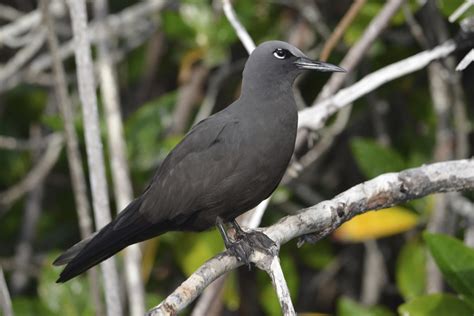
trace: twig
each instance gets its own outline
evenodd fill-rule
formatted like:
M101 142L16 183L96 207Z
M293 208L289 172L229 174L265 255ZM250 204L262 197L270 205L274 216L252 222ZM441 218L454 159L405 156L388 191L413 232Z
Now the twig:
M472 6L474 5L474 0L465 0L463 4L456 9L449 17L449 22L453 23Z
M323 127L325 122L332 114L366 94L374 90L384 84L400 77L426 67L431 61L445 57L452 53L456 49L456 45L452 40L447 42L432 49L417 54L382 68L366 76L354 84L346 88L342 89L332 97L317 103L311 107L299 112L299 128L319 129Z
M325 61L327 60L331 52L336 45L337 44L347 28L352 22L358 14L360 10L363 6L367 0L355 0L349 9L337 25L335 29L329 38L325 43L320 56L320 60Z
M133 192L126 155L126 147L124 137L123 127L119 103L119 95L117 89L117 82L114 70L110 51L111 41L104 36L107 34L106 23L101 23L98 29L99 33L98 50L98 65L100 81L100 87L105 113L107 128L108 147L111 161L112 178L114 187L115 198L119 212L127 206L133 198ZM141 255L139 245L132 245L126 248L125 257L125 273L130 312L131 316L142 316L145 312L145 307L144 288L140 273ZM94 3L94 12L95 18L99 21L104 21L108 13L107 2L104 0L96 0Z
M30 140L19 139L14 137L8 136L0 135L0 147L1 149L12 150L29 150L33 149L42 148L46 146L49 142L49 137L50 139L51 135L47 137L43 138L36 142L33 142Z
M355 186L330 200L322 202L303 210L298 214L285 217L275 224L262 230L269 237L278 245L282 245L295 238L311 233L315 234L317 240L327 236L343 223L355 216L371 210L375 210L385 208L435 193L468 190L474 189L474 160L458 160L432 164L395 173L385 174ZM217 255L206 262L161 303L150 311L148 315L173 315L184 308L190 303L214 280L225 273L243 264L226 251ZM255 257L253 253L250 259L254 262Z
M463 59L459 63L456 68L456 71L462 71L468 67L473 61L474 63L474 49L471 49L468 54L465 55Z
M222 0L222 4L224 12L227 18L236 32L240 40L249 54L254 50L256 46L253 40L238 19L232 6L229 0Z
M321 36L323 39L327 39L330 35L330 30L326 23L324 22L323 17L318 7L316 2L309 0L289 0L287 1L283 1L285 4L296 7L301 15L308 21Z
M349 51L339 65L344 68L347 72L351 72L359 63L362 58L366 53L368 49L386 27L390 20L405 0L388 0L377 15L369 24L361 38ZM326 83L316 101L327 98L339 89L345 81L346 77L339 74L336 74L331 76L330 80Z
M151 33L143 31L144 25L150 25L149 19L157 11L163 8L167 2L164 0L148 0L133 5L116 14L109 14L105 22L111 32L106 34L106 38L123 37L127 40L127 50L141 44L146 36ZM52 57L48 54L42 54L34 59L26 69L8 78L6 82L0 84L0 92L14 87L23 81L36 77L51 66L52 62ZM71 40L62 44L59 50L60 58L64 59L72 55L74 51L74 42ZM91 43L96 43L98 40L97 32L98 22L92 22L88 27L88 32ZM121 57L114 53L114 61ZM2 43L1 36L0 37L0 43Z
M50 136L48 145L42 157L38 161L38 162L20 182L14 185L5 191L0 192L0 207L4 207L8 208L13 203L20 198L27 192L28 192L38 184L43 178L47 176L59 157L63 143L63 136L58 133ZM0 217L3 216L6 211L0 212Z
M4 4L0 4L0 18L11 21L19 19L23 14L23 13L17 10L10 6Z
M33 55L37 53L42 46L45 40L45 33L42 27L35 33L35 36L33 38L26 46L21 49L10 59L6 65L0 68L0 85L4 82L6 78L10 77L14 73L19 71L30 59Z
M14 315L12 307L12 303L11 299L6 282L3 271L2 267L0 265L0 305L2 312L3 316L12 316Z
M85 124L85 137L91 187L95 220L97 229L101 228L111 221L110 207L109 204L102 144L100 137L100 132L98 111L90 45L87 29L86 5L84 0L68 0L68 2L74 35L75 47L75 55L79 92L81 100L84 124ZM102 272L104 277L107 312L109 316L119 316L123 314L120 297L118 276L114 258L110 258L101 264Z

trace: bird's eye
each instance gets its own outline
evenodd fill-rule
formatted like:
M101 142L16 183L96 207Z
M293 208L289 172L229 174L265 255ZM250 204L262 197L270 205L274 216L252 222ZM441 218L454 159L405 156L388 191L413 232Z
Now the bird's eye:
M278 59L285 59L289 57L290 57L291 53L287 50L286 49L278 48L273 52L273 56L277 58Z

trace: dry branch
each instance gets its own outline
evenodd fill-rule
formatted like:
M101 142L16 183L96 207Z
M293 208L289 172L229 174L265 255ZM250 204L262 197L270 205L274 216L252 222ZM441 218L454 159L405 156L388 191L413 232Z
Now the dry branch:
M328 235L345 222L355 216L371 210L386 208L431 194L445 192L470 190L474 189L474 160L457 160L432 164L395 173L390 173L379 176L369 181L359 184L329 200L317 204L303 210L297 214L285 217L275 224L261 230L279 246L295 238L308 234L314 234L316 241ZM226 251L217 255L206 262L159 305L152 309L148 315L174 315L189 304L212 282L220 276L242 265L238 260ZM251 262L258 263L258 254L255 250L251 257Z
M111 52L112 41L105 36L109 32L105 23L101 23L98 29L99 33L98 50L98 66L100 82L100 89L102 97L107 127L107 134L109 155L111 160L111 167L114 193L117 206L119 212L127 206L133 199L133 192L126 155L126 148L123 129L122 119L120 109L118 87ZM141 264L141 254L139 245L130 245L125 252L125 274L130 315L135 316L142 316L145 312L144 286L142 281L140 268ZM95 18L99 21L104 21L108 13L107 2L104 0L96 0L94 3L94 10Z
M318 103L313 106L299 112L298 128L307 128L316 130L322 128L327 119L342 108L384 84L400 77L421 69L427 66L431 61L445 57L452 53L456 48L456 44L452 41L449 41L430 50L424 51L412 56L382 68L366 76L349 87L342 89L333 96Z
M6 191L0 192L0 207L7 207L13 203L36 186L47 176L59 157L63 143L63 136L58 133L50 136L48 146L45 151L45 152L38 162L26 176L18 183L12 186L8 189ZM3 214L0 211L0 218Z
M74 36L75 55L79 93L82 106L83 118L85 129L85 137L94 212L96 227L98 230L108 224L111 220L109 201L101 139L98 110L91 52L87 28L86 4L84 0L68 0L68 4L70 12ZM107 313L110 316L119 316L123 314L120 297L118 276L114 258L110 258L101 264L102 271L104 278Z

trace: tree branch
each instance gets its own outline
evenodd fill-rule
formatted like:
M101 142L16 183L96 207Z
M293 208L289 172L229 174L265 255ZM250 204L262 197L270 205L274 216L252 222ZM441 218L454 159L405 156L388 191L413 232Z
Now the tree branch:
M54 134L48 137L50 140L47 149L36 165L32 169L20 182L14 185L7 190L0 193L0 207L7 207L13 203L34 187L46 176L47 176L59 157L63 143L63 135L59 134ZM0 211L0 217L6 212L4 211Z
M13 312L11 299L6 282L3 271L2 267L0 265L0 306L4 316L14 316Z
M229 0L222 0L223 9L226 16L229 21L234 29L236 31L237 35L249 54L254 50L256 46L253 40L238 19L232 6Z
M322 128L329 117L342 108L384 84L395 79L426 67L431 61L445 57L452 53L456 48L456 43L450 40L436 47L431 50L427 50L382 68L366 76L354 84L341 90L333 96L299 112L298 128L307 128L316 130Z
M385 208L436 193L474 189L474 160L457 160L432 164L395 173L384 174L366 182L359 184L329 200L317 204L311 207L304 209L298 214L285 217L275 224L261 230L279 246L293 239L310 233L315 235L315 240L319 240L331 233L343 223L355 216L369 211ZM162 302L150 311L148 315L174 315L189 304L212 282L220 276L242 265L237 259L225 251L212 258L205 263ZM254 251L251 256L251 261L259 264L258 252Z
M105 36L109 32L105 23L100 23L98 29L99 33L98 50L98 64L100 83L100 89L102 97L107 127L108 150L110 155L112 176L114 193L118 212L124 209L133 200L133 192L126 155L126 146L125 144L119 96L115 71L111 54L111 40ZM125 249L125 273L129 306L129 313L133 316L142 316L145 312L145 307L144 288L140 273L141 257L139 245L131 245ZM108 12L107 1L103 0L96 0L94 3L94 14L97 21L105 21Z
M99 119L92 60L89 37L87 30L87 21L86 4L84 0L67 0L68 3L74 35L76 68L78 81L78 88L81 100L84 124L85 128L85 137L91 187L93 202L93 207L96 224L96 228L99 230L111 221L111 217L106 177L100 130ZM107 307L107 315L119 316L123 314L120 297L118 276L114 258L111 258L101 263L102 272L104 277L106 303Z

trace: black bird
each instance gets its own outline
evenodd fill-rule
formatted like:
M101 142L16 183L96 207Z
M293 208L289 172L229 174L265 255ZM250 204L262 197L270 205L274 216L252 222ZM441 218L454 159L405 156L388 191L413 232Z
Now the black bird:
M230 222L240 236L246 236L235 221L236 217L257 205L274 191L282 178L293 153L297 128L297 112L292 90L294 79L305 70L314 70L324 72L344 72L342 68L326 63L311 60L295 47L282 41L268 41L258 46L247 60L243 73L242 91L239 99L223 110L198 123L169 154L157 170L150 183L141 196L132 201L116 218L97 233L75 245L55 260L54 265L67 264L56 282L65 282L115 254L129 245L152 238L169 231L203 231L217 224L227 245L240 260L247 262L246 253L232 247L232 243L225 233L223 223Z

